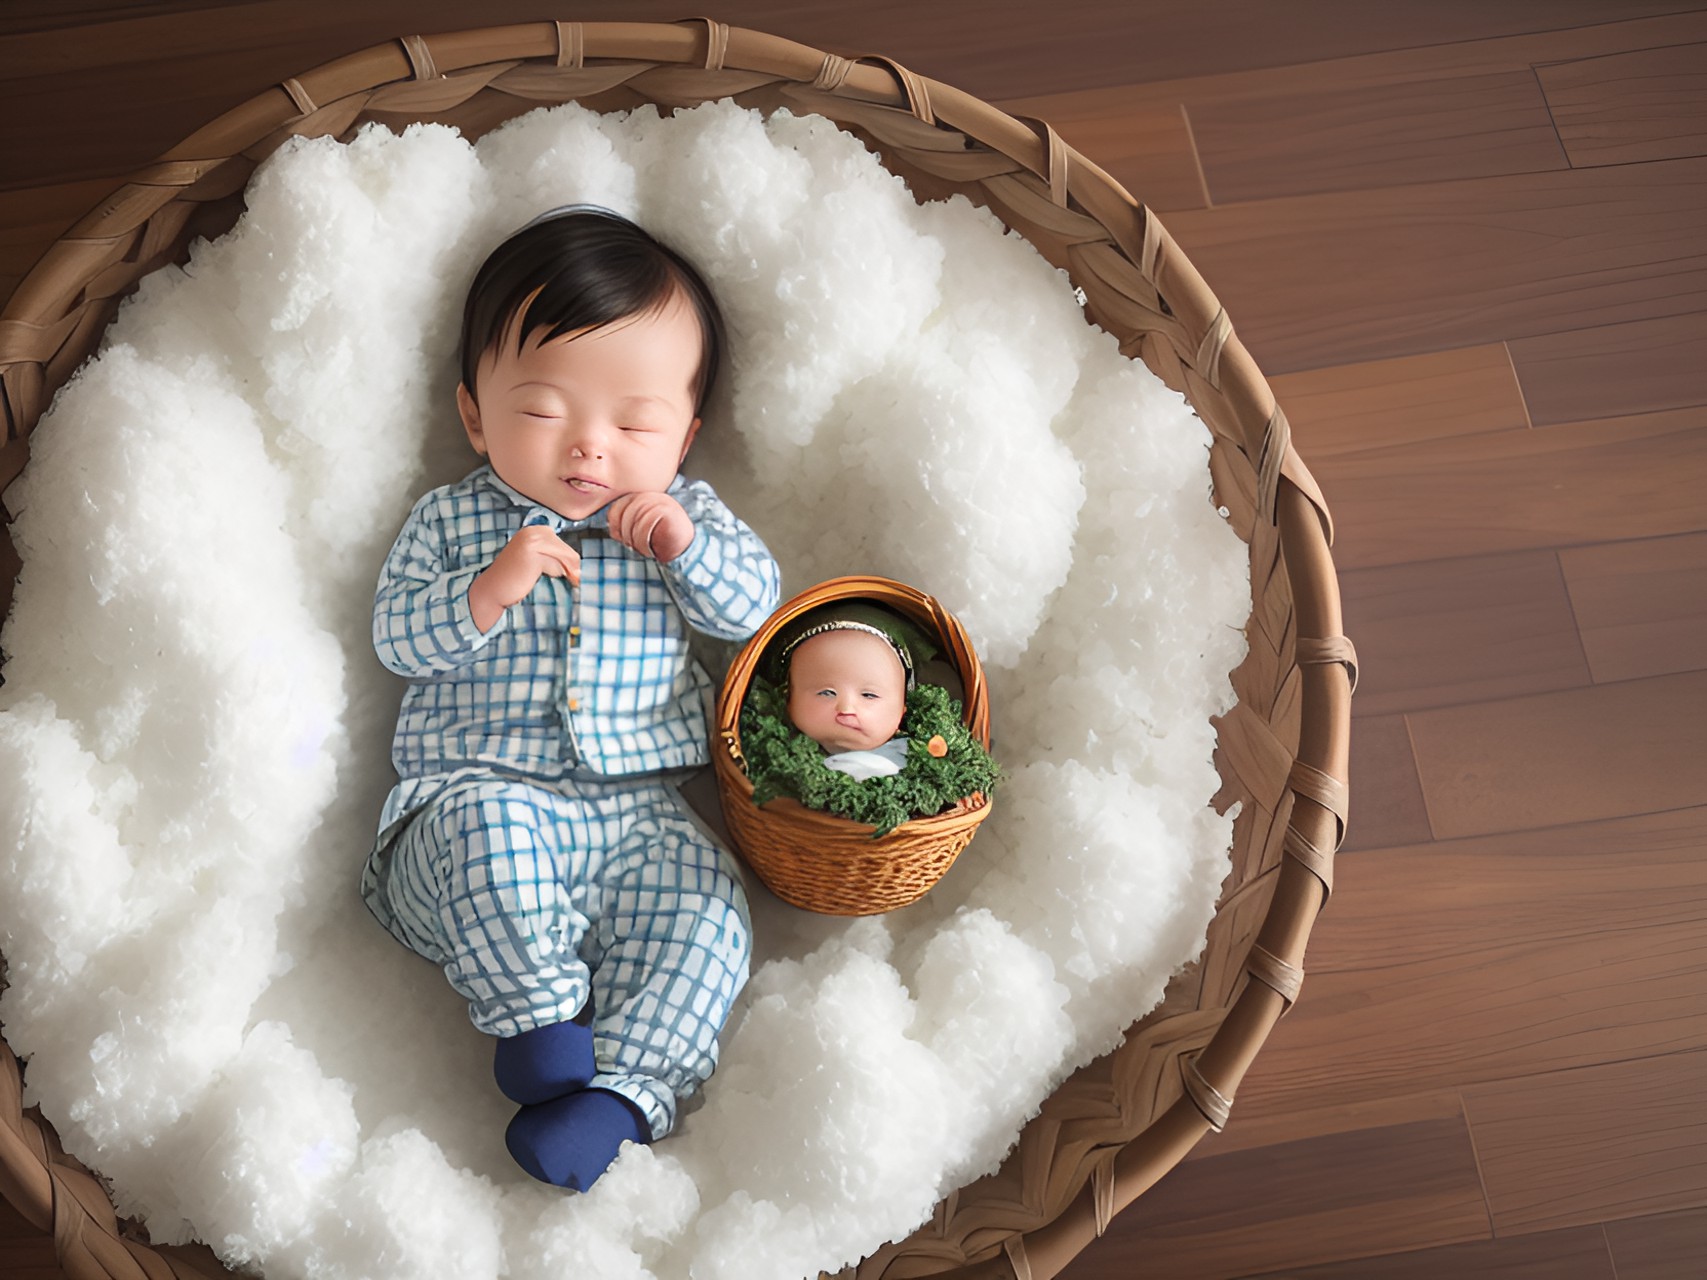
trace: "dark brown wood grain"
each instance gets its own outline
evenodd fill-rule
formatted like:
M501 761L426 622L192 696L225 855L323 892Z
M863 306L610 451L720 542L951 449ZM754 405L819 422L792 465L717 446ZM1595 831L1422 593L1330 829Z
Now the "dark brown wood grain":
M1347 632L1356 636L1364 671L1356 697L1359 715L1406 712L1580 686L1592 682L1556 552L1540 549L1350 570L1340 575Z
M1588 662L1597 682L1605 682L1699 669L1707 653L1707 532L1563 549L1560 560Z
M1692 1209L1678 1212L1624 1220L1606 1224L1604 1229L1617 1269L1618 1280L1683 1280L1699 1273L1702 1258L1707 1258L1707 1209Z
M1540 89L1526 68L1476 75L1409 80L1376 86L1308 87L1236 97L1228 95L1188 108L1214 205L1345 189L1394 186L1566 168L1567 162Z
M1514 955L1563 955L1598 933L1642 936L1650 927L1684 930L1707 917L1707 808L1691 808L1606 821L1396 847L1345 860L1338 868L1340 893L1321 923L1323 934L1311 952L1311 975L1338 974L1376 982L1380 971L1451 960L1462 954L1498 963L1495 948L1505 947Z
M1695 311L1607 326L1598 326L1515 339L1508 345L1533 425L1540 427L1589 419L1632 416L1707 403L1707 311Z
M1314 467L1337 521L1336 563L1344 570L1528 549L1573 546L1695 532L1702 526L1702 494L1707 491L1707 406L1536 429L1452 437L1321 459Z
M1707 804L1707 769L1696 767L1707 758L1707 671L1695 671L1421 712L1410 716L1411 733L1434 831L1439 838L1580 823Z
M1707 153L1707 42L1656 48L1540 66L1535 73L1566 152L1575 166L1633 163Z
M1531 425L1506 345L1492 344L1270 376L1271 385L1290 421L1299 447L1318 469L1325 460L1338 455L1450 437L1526 428Z
M1689 158L1631 166L1552 171L1293 197L1168 215L1166 225L1206 278L1226 282L1221 301L1240 321L1244 340L1263 368L1283 372L1707 311L1707 255L1695 233L1707 220L1707 159Z
M1485 838L1355 854L1339 865L1336 900L1316 927L1305 995L1270 1036L1260 1063L1240 1087L1237 1115L1269 1117L1333 1099L1342 1104L1497 1081L1515 1081L1602 1063L1677 1053L1707 1041L1707 908L1699 863L1707 846L1698 833L1644 856L1634 852L1652 832L1604 824L1569 826L1503 838ZM1336 913L1343 898L1357 901Z
M1175 1280L1229 1280L1275 1264L1294 1265L1486 1237L1488 1222L1468 1133L1461 1115L1343 1130L1265 1145L1258 1160L1249 1153L1207 1155L1187 1162L1119 1217L1099 1249L1112 1251L1126 1240L1132 1257L1142 1258L1149 1273Z
M1258 1280L1373 1280L1495 1280L1625 1280L1621 1271L1615 1272L1603 1231L1597 1225L1509 1239L1484 1240L1368 1259L1276 1271L1264 1275Z
M1699 1050L1604 1064L1555 1074L1477 1086L1465 1091L1465 1102L1496 1232L1509 1234L1658 1213L1698 1205L1707 1199L1707 1052Z
M1398 715L1359 716L1354 722L1348 786L1356 800L1342 853L1429 841L1432 834L1405 717Z

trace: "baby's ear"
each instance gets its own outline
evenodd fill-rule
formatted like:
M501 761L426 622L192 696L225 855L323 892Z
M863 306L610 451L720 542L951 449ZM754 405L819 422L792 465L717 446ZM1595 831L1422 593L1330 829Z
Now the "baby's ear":
M478 454L485 456L487 452L477 403L465 384L459 383L456 394L459 413L470 443Z
M701 425L701 418L696 416L691 422L685 436L680 458L678 460L678 466L685 457L695 438Z

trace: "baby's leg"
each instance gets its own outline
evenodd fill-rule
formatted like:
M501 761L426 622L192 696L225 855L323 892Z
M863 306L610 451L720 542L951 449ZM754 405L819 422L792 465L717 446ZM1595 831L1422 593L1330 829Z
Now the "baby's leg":
M598 897L588 910L596 922L584 950L593 967L594 1041L598 1071L592 1084L629 1100L645 1117L655 1139L673 1127L677 1098L692 1094L713 1072L717 1059L717 1038L748 975L750 948L748 909L738 872L729 854L686 814L674 789L647 783L632 792L623 836L608 858Z
M572 864L589 845L582 805L559 794L512 781L491 779L454 788L434 802L400 837L387 886L391 902L417 950L440 964L453 987L468 1000L473 1023L488 1034L509 1038L543 1028L554 1060L573 1065L576 1055L557 1026L568 1023L587 1001L590 975L578 952L586 929L584 873ZM547 1097L585 1082L583 1076Z

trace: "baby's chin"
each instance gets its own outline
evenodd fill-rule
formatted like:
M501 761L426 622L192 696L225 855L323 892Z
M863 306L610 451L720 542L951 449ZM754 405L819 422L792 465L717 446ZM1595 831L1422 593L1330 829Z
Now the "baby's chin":
M838 737L828 737L817 739L819 745L829 754L836 754L855 751L865 751L874 750L884 745L893 735L878 737L867 735L856 737L845 735Z
M578 521L588 519L630 491L608 485L576 485L563 481L552 482L548 485L542 481L516 483L499 473L499 478L524 497L567 519Z
M577 520L588 519L607 507L619 497L624 495L621 491L610 488L591 490L576 489L565 485L561 491L553 492L551 500L545 501L532 494L526 494L566 519Z

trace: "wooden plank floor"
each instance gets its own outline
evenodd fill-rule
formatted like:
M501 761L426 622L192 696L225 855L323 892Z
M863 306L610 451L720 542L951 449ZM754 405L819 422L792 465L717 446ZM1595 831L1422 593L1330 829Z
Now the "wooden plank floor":
M1055 127L1153 206L1223 300L1241 337L1271 378L1337 518L1346 622L1363 661L1352 754L1353 818L1333 901L1313 936L1303 997L1256 1060L1224 1133L1209 1139L1067 1268L1068 1279L1293 1280L1691 1280L1707 1274L1707 358L1707 1L1504 0L1503 4L1100 0L816 6L776 0L732 0L715 16L846 54L875 51ZM296 71L393 35L534 17L675 19L676 5L490 0L478 18L457 0L134 0L101 4L16 0L0 11L0 297L48 242L124 174L225 108ZM56 1277L51 1241L0 1205L0 1275Z

